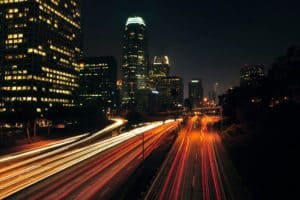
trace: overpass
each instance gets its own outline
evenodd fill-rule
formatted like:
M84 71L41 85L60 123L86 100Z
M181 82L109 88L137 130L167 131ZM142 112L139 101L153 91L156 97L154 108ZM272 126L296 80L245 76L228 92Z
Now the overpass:
M214 106L212 107L206 107L194 108L192 111L196 113L199 112L199 114L214 115L222 115L222 107L220 106Z

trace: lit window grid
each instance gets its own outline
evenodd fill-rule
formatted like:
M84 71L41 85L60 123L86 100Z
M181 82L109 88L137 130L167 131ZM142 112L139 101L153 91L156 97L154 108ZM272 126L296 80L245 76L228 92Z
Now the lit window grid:
M66 83L69 82L75 82L76 76L75 76L71 74L63 74L63 76L47 73L45 77L49 77L49 79L46 78L33 75L20 76L20 75L5 76L5 80L12 80L15 82L16 80L20 81L27 80L38 80L48 82L52 82L58 84L66 85L76 87L78 87L78 84ZM22 59L28 57L28 55L26 54L20 54L16 55L10 54L12 55L4 55L7 60L14 60ZM69 50L66 48L52 48L58 52L67 56L71 56L75 57L73 52ZM71 63L72 66L78 66L78 63L64 59L65 58L59 58L59 62L66 64L66 65ZM29 50L29 53L34 53L41 56L47 56L45 55L47 54L39 49L32 49L34 50ZM54 89L50 91L53 92L65 94L69 94L72 92L65 90L58 90ZM27 27L27 24L26 24L19 23L10 27L14 28L23 27ZM1 1L1 4L7 3L18 2L27 2L25 1ZM74 48L74 49L76 53L80 53L82 51L77 47ZM5 88L3 89L10 90L14 90L16 89L12 87L10 88ZM62 102L64 102L66 106L72 104L67 104L69 103L65 101ZM12 13L18 11L15 9L12 11L8 11ZM17 38L19 37L9 36L9 39L13 38ZM25 90L29 90L29 88L20 87ZM70 77L71 75L72 79L64 77L65 76ZM14 48L18 48L18 46L11 46ZM7 43L14 43L14 42L15 41L11 42L8 41ZM57 73L59 74L61 73L56 71L53 73ZM55 78L59 80L54 80L50 78ZM16 98L19 99L25 99L23 98ZM74 91L74 88L70 89ZM72 36L75 37L74 33ZM18 43L17 40L15 43ZM74 4L74 2L71 3Z

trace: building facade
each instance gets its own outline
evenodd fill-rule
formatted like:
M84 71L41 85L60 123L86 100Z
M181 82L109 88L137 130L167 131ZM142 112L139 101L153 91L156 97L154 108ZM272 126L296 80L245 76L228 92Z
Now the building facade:
M67 107L75 105L75 92L78 88L78 69L79 71L78 59L81 54L81 22L80 1L76 0L53 1L49 0L0 0L0 87L0 97L3 101L1 111L14 112L25 107L28 107L35 112L40 113L53 106L65 106Z
M195 108L199 108L201 106L203 99L203 93L202 80L200 79L192 79L189 83L189 99L194 109Z
M122 104L125 105L131 104L135 104L135 95L138 90L143 90L148 88L148 61L147 40L145 35L146 29L146 25L144 21L141 17L129 17L126 23L123 39L123 46L122 53L123 51L122 64L122 73L123 77L122 84Z
M161 104L160 99L159 92L155 90L145 89L143 90L138 90L136 94L136 110L140 112L154 113L158 111L160 108Z
M168 77L164 77L159 80L159 84L157 86L157 91L158 91L161 98L161 103L166 106L177 107L182 105L183 103L184 94L183 89L183 79L177 76L170 76Z
M80 71L80 78L79 82L80 84L79 95L80 105L83 106L87 104L95 104L105 111L114 110L117 108L117 60L113 57L88 57L90 58L85 58L81 60L81 64L85 67Z
M246 64L242 66L240 72L240 86L244 87L253 86L259 86L265 75L264 70L264 65L260 64L254 64L250 65Z
M170 76L170 71L169 60L168 56L156 56L155 55L153 64L150 66L149 71L149 83L151 88L154 89L155 89L159 79L161 78Z

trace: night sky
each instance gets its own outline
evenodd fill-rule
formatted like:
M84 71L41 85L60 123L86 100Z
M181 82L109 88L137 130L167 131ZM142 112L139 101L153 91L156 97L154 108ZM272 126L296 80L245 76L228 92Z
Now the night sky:
M211 89L214 82L219 82L221 86L220 92L223 92L231 86L239 85L239 69L241 64L248 63L264 64L268 67L277 56L283 55L288 47L293 44L300 44L300 1L278 0L164 0L151 0L146 1L138 0L83 0L84 53L88 56L114 55L120 62L123 30L128 16L136 15L143 17L147 25L151 60L154 55L169 55L171 63L171 74L183 77L186 83L191 79L199 77L203 79L205 94ZM187 83L185 85L185 94L187 94Z

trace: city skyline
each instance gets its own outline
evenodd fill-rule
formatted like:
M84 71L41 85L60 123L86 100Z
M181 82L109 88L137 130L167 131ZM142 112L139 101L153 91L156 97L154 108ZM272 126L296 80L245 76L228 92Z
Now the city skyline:
M174 0L128 1L114 0L110 1L52 0L0 0L0 199L56 199L181 200L232 200L297 199L299 185L296 176L299 172L297 164L299 136L300 88L300 36L298 4L291 2L250 0L242 2L237 0L187 1Z
M219 0L208 2L198 2L188 1L181 5L180 1L147 1L142 3L135 1L125 2L116 0L105 3L91 0L83 3L84 53L89 56L110 55L117 57L120 65L122 29L128 17L134 15L142 16L146 22L148 29L150 60L156 55L169 55L172 75L181 75L185 83L185 93L187 97L187 83L196 75L202 78L206 96L208 91L212 89L215 82L220 82L220 92L222 93L231 86L239 86L239 74L240 68L243 64L256 63L264 64L268 69L276 56L284 54L286 48L293 44L298 44L300 40L297 36L300 32L297 22L297 8L298 2L263 1L253 1L245 3L237 1L227 2ZM282 15L277 15L278 11Z

